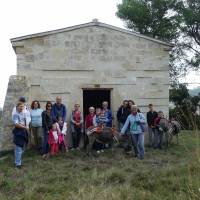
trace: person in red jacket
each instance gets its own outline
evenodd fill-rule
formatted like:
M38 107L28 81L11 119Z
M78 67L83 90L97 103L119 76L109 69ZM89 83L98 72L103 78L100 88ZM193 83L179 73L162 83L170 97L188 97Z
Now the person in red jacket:
M89 109L89 113L90 114L86 115L85 122L85 133L88 132L86 131L89 127L94 126L93 121L95 114L95 108L94 107L90 107ZM84 146L85 148L88 143L88 137L86 133L84 136Z
M58 138L59 134L59 132L56 121L55 123L53 123L52 127L49 132L48 142L50 149L50 155L54 155L58 154L59 148L59 140L58 142L59 136Z
M80 105L81 104L77 103L74 105L74 109L71 114L70 121L70 122L72 133L73 148L77 149L81 149L79 147L80 140L82 135L83 129L83 116L80 110L79 111L80 107Z
M95 115L95 108L94 107L90 107L89 110L89 114L86 116L85 121L85 127L86 129L89 128L89 127L95 125L93 123L93 119Z

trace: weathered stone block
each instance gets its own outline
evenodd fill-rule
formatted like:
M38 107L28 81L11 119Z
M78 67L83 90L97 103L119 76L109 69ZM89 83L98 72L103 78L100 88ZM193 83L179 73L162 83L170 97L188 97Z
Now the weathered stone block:
M11 120L11 116L12 110L20 96L25 96L28 101L30 93L30 88L29 83L27 78L23 76L11 76L9 80L6 98L4 104L3 111L2 126L2 130L0 134L0 151L3 150L8 150L12 148L13 147L12 142L12 134L13 124Z

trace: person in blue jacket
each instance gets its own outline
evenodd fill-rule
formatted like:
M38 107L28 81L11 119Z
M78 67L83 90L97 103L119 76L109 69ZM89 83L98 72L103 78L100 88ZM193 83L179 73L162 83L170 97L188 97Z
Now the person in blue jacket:
M106 125L108 127L112 127L112 113L110 109L108 109L108 103L109 102L105 101L103 102L102 103L102 109L105 114L106 121L105 119Z
M57 96L56 98L56 102L57 103L53 104L51 112L52 120L54 121L58 121L56 120L60 117L63 117L61 118L65 121L63 122L66 122L67 111L65 106L66 105L62 104L62 98L59 96Z
M130 124L130 132L129 132L131 140L132 140L132 145L133 145L136 156L140 159L144 159L144 127L146 123L146 120L143 114L138 112L138 108L137 105L132 105L131 108L131 113L128 117L122 129L121 130L121 134L125 134L125 133L129 126Z

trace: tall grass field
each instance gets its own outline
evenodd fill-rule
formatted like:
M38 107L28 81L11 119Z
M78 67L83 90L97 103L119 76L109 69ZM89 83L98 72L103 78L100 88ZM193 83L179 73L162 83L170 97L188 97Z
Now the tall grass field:
M150 148L146 148L145 160L139 160L130 154L124 154L121 148L114 148L114 151L108 150L95 157L88 157L84 151L73 151L53 157L46 161L41 158L35 151L31 150L26 151L23 158L23 169L15 169L13 163L14 158L13 153L2 153L0 157L0 200L93 200L200 200L200 133L188 131L181 132L178 146L175 142L168 147L161 150L155 150Z

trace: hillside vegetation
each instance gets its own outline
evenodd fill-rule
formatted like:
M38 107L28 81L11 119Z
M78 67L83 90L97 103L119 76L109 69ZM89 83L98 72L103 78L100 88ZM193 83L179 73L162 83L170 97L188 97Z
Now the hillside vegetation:
M180 133L180 145L172 144L168 149L156 150L146 148L146 156L144 160L138 160L131 155L127 155L122 152L122 149L116 148L113 153L109 150L101 154L97 157L86 157L85 152L73 151L60 156L53 157L46 161L42 160L40 155L33 151L26 151L23 158L24 164L23 169L15 169L13 166L13 153L8 153L2 154L0 158L0 200L7 200L50 200L54 199L59 200L114 200L182 200L195 200L200 199L200 142L199 133L195 132L185 132Z

